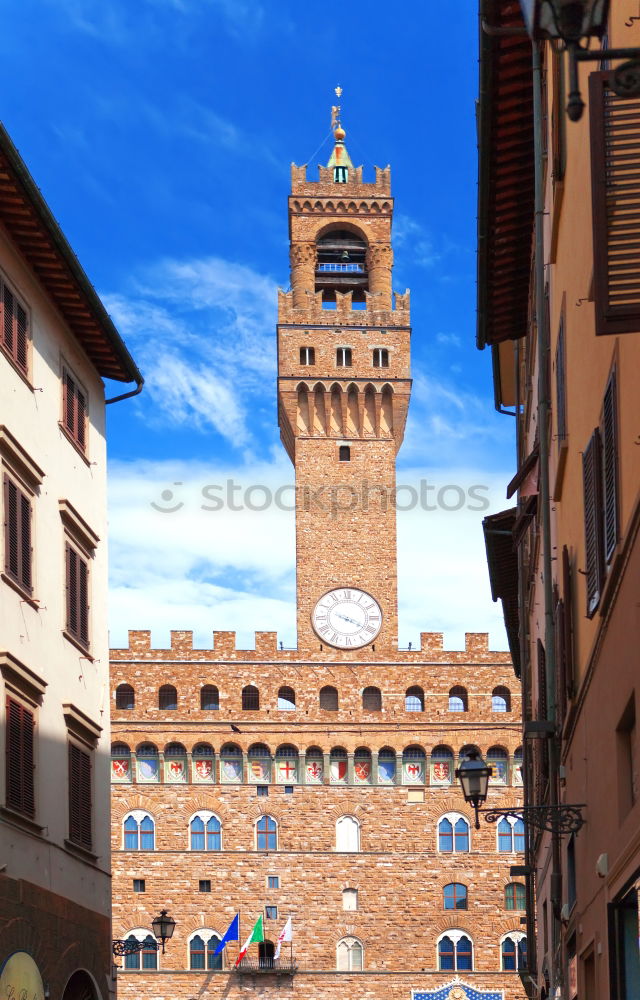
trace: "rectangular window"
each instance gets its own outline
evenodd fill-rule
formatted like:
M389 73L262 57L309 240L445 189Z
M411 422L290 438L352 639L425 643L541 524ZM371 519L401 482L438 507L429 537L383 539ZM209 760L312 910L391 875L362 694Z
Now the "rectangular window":
M285 787L284 785L284 794L293 794L294 792L294 786L290 785L286 785Z
M31 530L32 506L30 497L5 473L3 479L5 562L5 573L28 594L32 595L32 534Z
M340 347L336 351L336 365L339 367L352 367L352 348Z
M28 312L15 293L4 281L0 279L0 307L2 314L0 324L0 343L5 352L25 375L28 373L28 358L29 324Z
M145 880L143 879L133 879L133 891L136 893L143 893L146 891Z
M6 771L6 806L32 818L35 814L34 769L35 765L34 750L35 715L12 697L6 697L6 738L5 749Z
M636 760L636 719L635 696L631 695L616 729L617 768L619 817L621 822L637 800L638 794L638 778Z
M612 978L612 994L619 1000L633 1000L640 995L640 951L638 947L638 890L633 884L626 887L609 906L610 950ZM640 874L637 872L634 879L637 880Z
M91 754L74 743L69 743L68 748L69 782L69 840L88 851L92 849L92 779L91 775L92 767Z
M280 886L279 880L279 876L267 876L267 888L272 889L278 889Z
M271 906L265 906L265 919L270 920L276 920L278 915L277 906Z
M199 892L207 893L211 893L211 881L207 879L200 879L199 882Z
M315 351L313 347L308 347L300 347L300 364L303 365L310 366L315 364Z
M616 373L614 368L609 378L605 392L603 404L601 437L602 447L603 528L604 552L605 563L609 566L618 538L617 468L617 422Z
M260 785L256 786L257 796L268 796L269 792L269 789L267 785Z
M555 360L556 392L556 402L557 436L559 445L566 441L567 434L566 415L566 394L565 341L564 316L562 316L560 323L557 342Z
M84 452L86 448L87 395L76 379L67 368L63 368L63 427L79 448Z
M65 546L66 580L66 631L85 647L89 646L89 570L87 561L76 548L66 541Z
M347 888L342 891L343 910L348 911L357 911L358 907L358 889Z
M389 368L389 353L388 349L380 348L374 348L373 353L373 367L378 368Z
M602 497L602 477L601 470L602 462L600 429L596 427L582 456L583 474L584 526L585 533L587 617L593 617L600 601L602 586L604 577L602 528L603 524Z
M617 95L608 87L609 71L589 74L589 91L593 238L594 256L594 286L596 335L618 334L636 331L640 325L640 262L636 253L635 206L640 196L640 180L635 172L629 170L629 152L635 150L640 142L640 104Z

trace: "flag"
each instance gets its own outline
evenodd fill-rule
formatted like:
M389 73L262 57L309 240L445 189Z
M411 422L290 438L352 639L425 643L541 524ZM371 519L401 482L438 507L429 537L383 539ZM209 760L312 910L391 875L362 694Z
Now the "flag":
M220 954L226 946L227 943L231 941L239 941L239 914L236 914L218 945L214 953L214 956Z
M239 953L234 966L237 968L241 961L246 955L249 945L254 942L264 942L263 919L262 914L255 923L251 933Z
M281 945L284 942L292 942L292 919L290 915L287 921L277 940L277 943L274 955L274 961L280 957Z

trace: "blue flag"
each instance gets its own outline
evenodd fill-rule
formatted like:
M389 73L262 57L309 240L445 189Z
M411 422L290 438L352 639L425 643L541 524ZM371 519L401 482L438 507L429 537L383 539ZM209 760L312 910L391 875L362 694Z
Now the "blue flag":
M217 955L222 952L228 942L233 941L239 941L239 914L236 914L218 945L213 955Z

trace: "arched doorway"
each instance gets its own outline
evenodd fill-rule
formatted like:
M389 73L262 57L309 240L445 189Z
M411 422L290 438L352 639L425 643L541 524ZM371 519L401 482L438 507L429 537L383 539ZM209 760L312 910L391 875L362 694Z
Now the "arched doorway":
M72 974L68 981L62 996L62 1000L101 1000L91 976L85 970L78 970Z

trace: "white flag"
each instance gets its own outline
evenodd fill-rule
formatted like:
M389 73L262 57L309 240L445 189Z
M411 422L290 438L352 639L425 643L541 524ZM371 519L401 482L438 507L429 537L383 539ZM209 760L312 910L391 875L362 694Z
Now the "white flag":
M292 942L292 918L289 917L283 929L278 937L276 948L274 955L274 961L280 957L281 945L284 942Z

